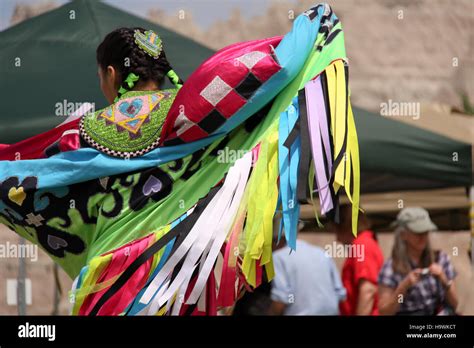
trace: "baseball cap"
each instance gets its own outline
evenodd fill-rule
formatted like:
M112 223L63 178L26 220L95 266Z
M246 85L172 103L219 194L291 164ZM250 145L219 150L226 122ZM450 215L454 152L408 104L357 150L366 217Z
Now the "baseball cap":
M437 230L437 226L431 221L429 214L424 208L418 207L408 207L401 210L397 216L396 220L392 223L392 227L399 227L397 226L405 227L411 231L415 233L422 233L430 231Z

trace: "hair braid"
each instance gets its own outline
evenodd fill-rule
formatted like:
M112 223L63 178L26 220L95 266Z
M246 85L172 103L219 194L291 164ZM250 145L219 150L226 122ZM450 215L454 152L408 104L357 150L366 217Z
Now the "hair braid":
M174 72L166 57L164 49L157 60L151 57L135 43L134 32L137 29L144 33L145 29L137 27L138 28L120 28L113 31L106 36L102 43L98 46L96 54L98 64L104 70L110 65L114 66L120 74L121 81L119 93L119 97L123 92L132 88L126 80L128 76L132 73L138 76L141 81L155 81L160 89L163 86L165 74L167 75L171 82L178 87L184 83Z

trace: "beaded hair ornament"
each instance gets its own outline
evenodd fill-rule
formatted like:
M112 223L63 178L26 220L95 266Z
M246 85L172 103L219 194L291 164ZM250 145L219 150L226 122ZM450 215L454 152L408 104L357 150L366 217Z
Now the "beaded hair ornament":
M162 51L162 41L160 37L155 33L151 30L148 30L143 33L137 29L134 33L135 43L143 50L148 54L155 59L158 59Z

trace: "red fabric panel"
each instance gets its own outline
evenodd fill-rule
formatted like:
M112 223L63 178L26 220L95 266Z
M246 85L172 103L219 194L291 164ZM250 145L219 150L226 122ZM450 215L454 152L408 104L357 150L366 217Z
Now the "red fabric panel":
M69 134L65 136L66 138L64 141L61 139L64 132L70 130L78 130L80 118L63 125L19 142L8 146L0 145L0 160L18 160L37 159L46 157L44 151L47 147L60 140L60 145L61 151L69 151L79 149L79 134Z
M183 132L177 132L187 125L182 123L175 125L176 118L183 113L192 123L198 123L210 113L215 107L223 112L226 118L230 117L248 101L233 91L222 100L213 105L200 94L217 76L234 90L251 71L262 83L282 68L271 56L273 52L271 46L276 47L283 37L279 36L271 38L236 43L222 49L208 59L196 69L179 91L164 123L160 140L160 146L166 141L179 137L186 142L198 140L208 135L207 133L194 127L187 129ZM250 69L240 61L236 59L248 53L256 51L267 54ZM224 87L223 91L230 87Z

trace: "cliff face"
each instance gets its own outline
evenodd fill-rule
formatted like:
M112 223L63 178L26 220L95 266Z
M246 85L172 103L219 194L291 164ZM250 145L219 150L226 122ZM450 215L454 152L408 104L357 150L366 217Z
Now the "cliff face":
M350 80L354 104L376 112L380 112L380 103L390 100L400 102L434 102L448 104L462 110L461 95L465 94L474 104L474 0L327 0L341 20L345 31L347 54L350 59ZM319 0L272 0L265 12L246 16L236 8L227 20L218 20L205 30L198 25L192 12L184 7L176 12L166 12L157 5L147 15L150 20L190 37L199 42L217 50L231 43L285 34L291 27L292 20L300 13L316 4ZM56 2L47 0L32 5L20 4L15 7L11 25L57 7ZM217 0L215 10L220 10Z
M334 4L335 11L341 15L346 37L347 54L350 59L351 73L351 82L354 103L375 111L379 108L379 104L390 99L399 101L418 102L440 102L461 107L460 95L465 92L474 101L473 39L474 35L474 2L468 0L442 1L438 0L394 1L356 1L344 0Z
M376 112L380 111L380 103L390 100L404 102L442 102L461 108L461 93L468 94L472 103L474 99L474 63L473 59L474 15L474 2L470 0L455 0L451 1L433 0L327 0L342 21L345 33L347 54L350 59L350 79L353 103ZM234 10L228 20L216 22L205 31L197 27L189 11L183 9L181 14L150 10L149 19L191 37L197 41L216 50L234 42L285 34L291 27L292 20L299 13L315 5L319 1L309 0L298 1L272 1L265 13L257 13L251 18L246 17L238 10Z
M51 10L59 6L53 1L44 1L34 4L24 4L20 3L15 6L10 22L10 25L14 25L19 23L23 21Z
M347 53L350 60L352 99L354 104L376 112L380 111L380 103L390 100L404 102L432 102L445 103L462 110L461 95L465 93L474 104L474 2L470 0L327 0L342 21L345 32ZM265 13L254 13L252 17L245 16L236 8L227 20L217 20L205 31L198 25L192 13L184 7L176 12L166 12L158 7L149 11L147 15L149 19L189 37L216 50L235 42L285 34L291 27L292 20L300 13L316 4L318 0L272 0ZM18 4L11 19L11 25L57 7L55 1L43 1L34 5ZM216 0L216 12L219 5Z

